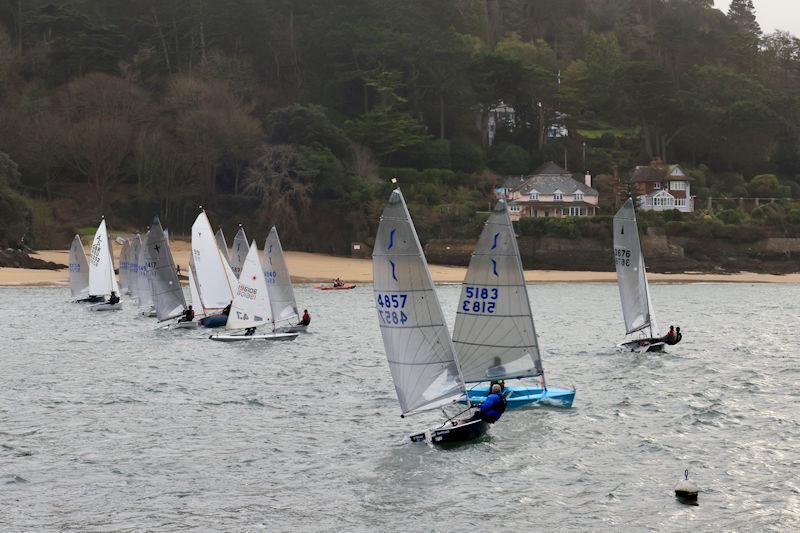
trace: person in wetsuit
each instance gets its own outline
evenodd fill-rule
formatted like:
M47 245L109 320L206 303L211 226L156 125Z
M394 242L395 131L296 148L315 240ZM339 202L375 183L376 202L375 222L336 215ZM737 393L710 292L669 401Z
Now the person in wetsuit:
M471 417L463 421L464 423L476 420L482 420L488 423L492 424L498 421L506 409L507 402L502 393L502 389L500 383L495 383L491 386L490 393L481 405L478 411L474 413Z
M311 319L310 314L309 314L307 309L305 309L301 320L298 325L304 326L308 326L310 323Z
M113 305L119 303L120 299L118 295L117 295L115 291L112 291L109 298L107 302L109 305Z
M676 333L674 325L671 325L669 330L667 334L661 339L665 344L671 345L675 344L676 334Z
M182 316L178 321L179 322L191 322L195 317L195 312L193 309L192 305L189 305L187 309L185 309Z
M679 343L682 339L682 335L680 331L680 327L675 328L674 336L672 337L665 337L665 343L669 345L674 345Z

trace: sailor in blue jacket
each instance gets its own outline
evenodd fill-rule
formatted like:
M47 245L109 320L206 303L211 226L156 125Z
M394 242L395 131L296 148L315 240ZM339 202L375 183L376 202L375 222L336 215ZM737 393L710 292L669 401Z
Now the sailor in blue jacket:
M506 400L502 393L502 386L496 383L492 385L490 393L480 406L479 411L473 414L471 418L464 421L468 422L479 419L492 424L499 420L506 408Z

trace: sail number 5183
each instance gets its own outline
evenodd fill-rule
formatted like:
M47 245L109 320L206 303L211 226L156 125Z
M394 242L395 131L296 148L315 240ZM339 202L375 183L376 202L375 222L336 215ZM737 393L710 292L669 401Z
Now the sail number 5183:
M475 287L467 286L465 289L465 300L463 300L461 308L463 312L467 312L492 314L495 312L496 304L499 294L498 288Z

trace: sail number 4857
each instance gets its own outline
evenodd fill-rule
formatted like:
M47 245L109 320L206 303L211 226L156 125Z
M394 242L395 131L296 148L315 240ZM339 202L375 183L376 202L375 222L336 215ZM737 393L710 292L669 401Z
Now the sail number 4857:
M615 261L616 265L628 267L631 266L630 260L631 254L630 250L622 248L615 248L614 251Z
M408 321L408 317L403 310L405 308L407 300L407 294L399 293L393 294L376 294L379 315L383 323L395 325L400 324L404 324Z
M491 314L495 312L496 304L499 294L498 288L475 287L465 286L465 295L466 299L462 301L461 309L463 312L484 313Z

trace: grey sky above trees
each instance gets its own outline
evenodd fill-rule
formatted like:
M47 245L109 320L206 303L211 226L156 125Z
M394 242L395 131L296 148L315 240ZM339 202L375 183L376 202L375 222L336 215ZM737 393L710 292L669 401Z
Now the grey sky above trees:
M757 15L758 22L765 33L770 33L776 30L787 31L800 38L800 2L797 0L753 0ZM715 0L715 7L726 13L732 0Z

